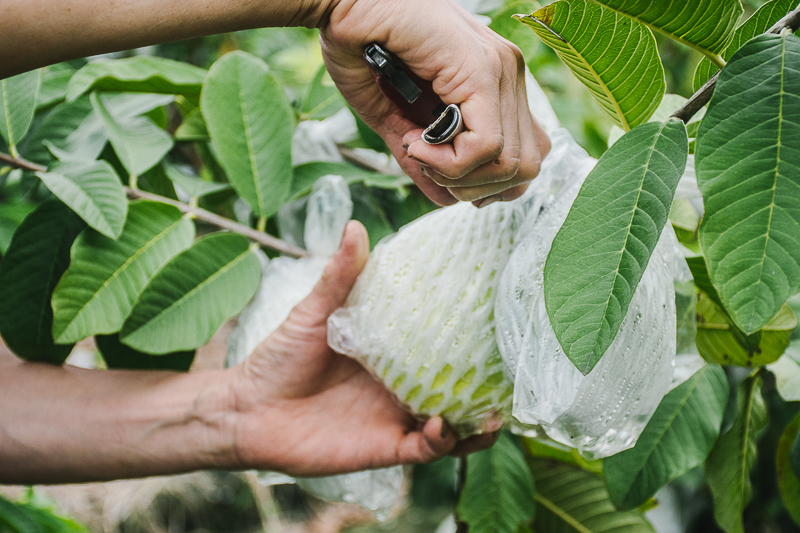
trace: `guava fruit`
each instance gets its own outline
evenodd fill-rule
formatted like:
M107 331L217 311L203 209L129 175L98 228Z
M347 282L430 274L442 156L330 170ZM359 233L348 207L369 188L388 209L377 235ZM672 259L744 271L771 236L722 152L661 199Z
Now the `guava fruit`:
M496 203L481 209L465 203L437 210L413 222L377 245L343 307L335 312L328 321L329 343L334 350L357 359L385 384L410 411L424 418L441 415L461 437L496 429L509 418L513 382L509 377L495 341L494 320L494 303L501 274L509 258L525 214L524 201Z

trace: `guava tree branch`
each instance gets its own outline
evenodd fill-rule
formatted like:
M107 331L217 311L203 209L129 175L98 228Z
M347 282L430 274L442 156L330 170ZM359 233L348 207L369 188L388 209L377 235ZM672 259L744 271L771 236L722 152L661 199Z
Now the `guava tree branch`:
M719 75L719 70L711 79L688 100L686 104L673 114L672 117L681 120L687 124L695 114L699 112L710 100L714 92ZM766 33L778 34L788 27L792 32L796 32L800 26L800 4L796 8L772 26Z
M258 231L248 226L220 216L204 209L141 190L124 187L126 195L130 198L136 198L159 202L171 205L178 208L182 212L188 214L194 218L241 235L263 246L294 257L303 257L309 254L303 249L263 232ZM47 168L41 165L12 156L4 153L0 153L0 162L4 163L13 168L26 170L32 172L47 172Z

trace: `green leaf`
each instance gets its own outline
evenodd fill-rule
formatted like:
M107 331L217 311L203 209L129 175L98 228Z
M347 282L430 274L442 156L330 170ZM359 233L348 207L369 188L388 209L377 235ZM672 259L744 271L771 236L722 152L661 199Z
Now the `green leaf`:
M148 370L172 370L185 372L189 370L195 358L195 351L188 351L178 352L161 355L151 355L137 351L121 343L118 334L112 335L100 335L95 337L96 345L108 367L115 369Z
M777 389L781 397L787 402L796 401L800 401L800 341L792 341L783 356L774 363L767 367L775 376Z
M16 504L0 496L0 531L11 533L46 533L46 530L42 528L38 523Z
M559 0L536 11L529 16L514 16L527 25L549 46L553 49L591 93L600 106L618 126L627 131L647 121L658 106L666 87L663 67L658 56L655 38L647 27L631 19L588 0Z
M755 36L765 32L792 9L798 3L794 0L771 0L763 5L749 18L734 31L730 42L721 55L727 62L740 47ZM693 82L694 91L699 90L713 75L719 69L707 58L702 58L695 71Z
M695 0L691 2L676 0L654 2L650 0L592 0L624 15L628 16L671 38L691 47L721 63L719 55L726 47L730 41L735 27L743 12L742 6L739 0Z
M159 354L194 349L206 343L223 323L240 312L256 292L261 278L261 265L246 238L235 234L215 233L197 240L194 245L167 264L150 282L142 293L121 330L120 338L123 343L144 353Z
M733 326L728 317L709 296L701 292L697 304L697 329L696 344L699 352L707 361L727 365L734 365L752 368L774 363L784 352L789 345L792 332L797 324L797 320L788 305L782 306L779 312L760 330L760 335L744 338L744 334Z
M71 79L67 91L67 101L74 101L82 95L92 90L104 92L137 92L167 94L179 94L195 100L199 97L207 72L188 63L157 57L140 56L124 59L92 62L80 69Z
M35 109L36 96L39 88L41 77L41 71L37 69L10 78L0 79L0 134L11 151L12 155L17 155L16 146L26 135L32 122Z
M645 503L664 485L703 463L711 451L719 434L723 416L728 401L729 391L727 379L721 367L714 365L705 365L686 381L671 391L664 397L633 448L624 451L604 460L604 472L612 502L620 509L633 509Z
M321 120L334 114L344 107L346 103L330 77L324 65L322 65L318 70L314 77L308 86L301 107L301 120Z
M554 533L654 533L654 529L639 511L618 511L611 501L604 482L598 477L574 466L555 461L543 459L529 459L529 464L535 480L537 509L534 529L539 532Z
M211 194L231 188L229 184L212 182L206 181L197 177L184 173L181 169L174 165L166 164L164 168L166 175L173 184L181 188L187 194L191 197L200 197Z
M257 216L271 216L289 198L292 173L291 146L294 127L294 115L283 89L270 73L265 62L244 52L234 52L225 55L211 67L201 98L201 108L217 156L234 188L250 205Z
M310 193L314 183L321 177L328 175L341 175L348 184L361 183L367 186L385 189L403 190L404 187L413 183L406 175L399 176L387 174L382 174L365 170L348 163L322 162L311 162L296 166L294 169L291 191L291 200L295 200Z
M15 503L0 496L0 530L4 533L89 533L88 530L72 520L56 515L53 510L40 507L31 503Z
M75 342L94 334L106 334L118 331L129 314L136 299L153 276L176 255L190 246L194 235L194 226L191 221L183 217L177 208L154 202L131 202L121 236L114 240L90 230L85 231L74 244L72 251L72 263L54 291L52 304L55 314L53 333L57 343Z
M790 462L793 470L796 476L800 476L800 433L799 431L795 438L790 451Z
M395 231L383 210L367 187L359 184L350 187L353 207L352 219L361 222L367 230L371 249L385 237L395 232Z
M761 329L778 311L788 298L800 290L800 206L796 201L800 188L800 68L797 64L800 53L800 39L793 36L763 35L754 39L737 52L721 74L708 110L698 133L696 158L697 180L704 197L705 212L699 231L699 239L709 268L710 276L730 317L747 334Z
M115 240L120 235L127 212L128 203L118 176L112 167L106 161L77 161L75 162L57 163L51 166L47 172L36 172L37 176L41 179L51 192L83 218L90 227Z
M141 116L129 118L121 121L114 117L106 107L98 93L92 93L91 98L92 105L95 111L102 120L111 143L125 168L131 176L139 176L157 164L173 146L173 142L169 134L157 126L150 118Z
M675 231L679 241L683 242L693 240L700 222L700 216L690 200L686 198L681 198L673 201L669 215L669 219Z
M744 509L752 496L752 486L750 480L750 472L756 463L756 435L767 423L767 411L760 391L762 380L759 376L747 378L739 387L738 396L738 413L733 427L719 438L706 463L705 470L707 480L713 496L715 518L720 527L728 533L744 533L742 517Z
M209 136L208 131L200 108L195 108L187 114L183 121L174 134L176 141L209 141Z
M539 44L537 40L527 29L520 25L514 20L513 15L519 13L530 13L541 7L538 2L527 0L518 0L504 5L495 12L490 14L491 18L490 28L501 36L510 41L519 47L527 63L532 64L537 48Z
M70 247L77 236L85 226L84 222L72 211L58 200L49 200L39 205L20 225L0 266L0 333L10 349L20 357L31 360L42 360L60 364L67 358L73 346L55 346L51 331L53 316L50 301L54 287L70 263Z
M468 524L470 533L516 533L519 526L530 522L535 515L534 488L533 479L522 452L508 433L501 433L500 438L494 446L486 450L470 455L467 462L466 481L462 491L456 512L460 520Z
M0 254L6 254L12 240L13 235L17 228L28 215L37 205L22 200L8 199L0 204Z
M788 425L779 442L776 455L778 484L783 502L789 514L798 526L800 526L800 479L792 465L792 457L800 431L800 414Z
M75 71L70 67L59 64L44 68L42 71L41 83L36 98L36 112L41 111L57 104L65 99L67 85Z
M681 121L673 120L663 123L649 123L638 127L624 136L605 152L585 181L564 223L554 240L545 265L545 304L556 336L566 355L584 375L589 373L613 342L668 217L674 194L685 167L688 154L688 140L685 127Z

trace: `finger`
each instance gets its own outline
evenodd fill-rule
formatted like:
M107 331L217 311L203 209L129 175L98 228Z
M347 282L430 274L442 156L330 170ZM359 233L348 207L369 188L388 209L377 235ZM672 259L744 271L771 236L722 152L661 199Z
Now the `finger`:
M386 139L387 145L390 149L403 170L426 196L438 205L443 206L455 204L457 201L447 189L433 182L430 178L426 176L418 161L410 157L406 150L405 139L410 137L420 139L422 130L408 120L409 126L415 128L404 137L386 135Z
M340 248L327 264L320 280L309 295L295 307L292 313L296 317L310 317L313 323L307 325L312 326L326 323L328 316L335 310L343 305L358 276L366 263L369 253L369 243L366 228L359 222L350 220L345 227Z
M421 431L413 431L404 436L397 448L397 460L399 464L427 463L437 460L451 452L457 441L456 435L441 417L434 417L427 421Z
M462 457L475 452L487 449L494 445L499 437L501 431L496 431L491 433L486 433L474 436L459 442L458 442L449 455L456 457Z

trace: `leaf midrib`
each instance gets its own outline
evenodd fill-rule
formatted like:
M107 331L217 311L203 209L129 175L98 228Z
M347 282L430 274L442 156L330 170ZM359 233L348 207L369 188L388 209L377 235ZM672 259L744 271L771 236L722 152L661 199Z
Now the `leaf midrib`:
M737 492L737 496L741 496L741 500L743 507L746 488L745 484L749 482L748 476L747 461L749 444L750 424L751 424L752 412L755 400L755 393L756 379L752 378L748 384L747 395L745 401L745 417L743 421L741 437L742 447L740 451L739 463L737 472L740 482L737 486L742 490Z
M571 527L578 533L593 533L593 532L575 519L552 501L544 496L542 496L538 491L534 494L534 498L538 504L541 504L557 516Z
M266 212L265 205L258 177L258 172L255 161L255 151L252 142L251 128L248 121L244 103L243 86L241 76L240 62L238 57L235 66L237 72L236 83L237 81L238 103L242 117L242 121L248 153L248 161L250 165L254 188L259 209L259 215L263 215Z
M4 110L9 147L13 156L15 149L15 142L13 136L10 114L7 83L7 79L2 79L0 82L2 85L2 93Z
M64 173L55 171L56 172L51 172L37 173L43 182L42 174L58 175L65 181L74 186L76 190L80 192L87 201L88 199L88 204L92 206L96 212L96 216L102 220L105 231L97 230L110 237L109 233L113 233L112 227L110 222L106 216L102 207L97 202L95 197L87 192L87 189L83 188L80 179L72 179ZM85 174L81 177L88 177L95 173L98 168L96 167Z

